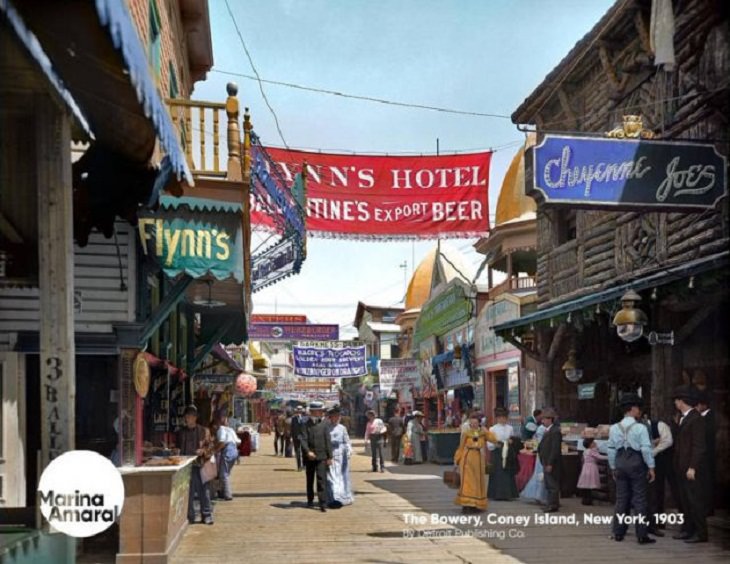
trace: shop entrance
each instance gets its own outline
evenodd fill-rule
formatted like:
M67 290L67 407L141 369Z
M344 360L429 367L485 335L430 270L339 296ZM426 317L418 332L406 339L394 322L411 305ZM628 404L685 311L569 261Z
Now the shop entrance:
M23 419L25 410L25 376L22 364L23 356L16 353L0 353L0 508L21 507L25 506L25 481L24 452L25 436Z
M506 369L488 372L487 379L486 396L485 414L490 425L494 423L494 410L498 407L508 408L508 371Z

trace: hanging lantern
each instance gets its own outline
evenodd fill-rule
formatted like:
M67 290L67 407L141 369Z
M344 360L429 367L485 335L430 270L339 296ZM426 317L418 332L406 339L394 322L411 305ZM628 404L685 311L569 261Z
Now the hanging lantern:
M255 393L257 389L257 382L254 376L243 372L242 372L237 376L235 385L237 393L245 397L249 397Z

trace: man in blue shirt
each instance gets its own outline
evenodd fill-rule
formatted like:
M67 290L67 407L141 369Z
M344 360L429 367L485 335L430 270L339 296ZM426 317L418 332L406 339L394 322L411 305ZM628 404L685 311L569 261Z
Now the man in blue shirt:
M608 448L608 461L616 483L616 501L613 525L613 540L622 541L632 521L635 525L639 544L655 544L656 540L648 536L649 517L648 512L648 483L653 482L655 477L654 470L655 463L652 452L652 444L646 426L640 423L642 400L635 394L624 394L619 403L624 416L620 422L611 426L609 433ZM631 517L632 506L635 513Z

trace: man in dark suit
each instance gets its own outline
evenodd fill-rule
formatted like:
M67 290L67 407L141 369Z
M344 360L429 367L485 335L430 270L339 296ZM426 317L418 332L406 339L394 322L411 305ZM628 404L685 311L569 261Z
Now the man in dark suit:
M542 424L546 427L546 431L538 447L538 454L543 467L545 488L546 487L548 500L544 512L557 512L559 509L561 456L561 449L562 437L559 425L556 425L557 415L554 409L550 408L546 408L543 412L542 417Z
M699 412L694 408L697 404L696 391L687 386L680 386L674 393L673 398L675 406L682 414L674 447L674 464L679 487L684 520L679 534L672 537L690 543L708 542L708 532L706 518L707 510L703 483L707 480L705 420Z
M314 480L316 475L317 487L317 493L320 511L326 512L326 483L328 466L332 463L333 454L330 436L326 421L323 417L324 403L317 401L312 401L309 406L310 416L306 422L299 439L305 463L308 507L314 507Z
M297 470L300 471L304 468L303 460L304 454L302 454L300 437L305 425L305 416L303 407L299 406L295 409L295 413L291 421L291 433L293 444L294 454L296 458Z
M714 496L716 480L716 427L714 411L710 408L708 394L703 390L698 396L698 401L696 409L704 418L705 426L707 474L707 478L704 482L705 488L704 492L708 516L714 515Z

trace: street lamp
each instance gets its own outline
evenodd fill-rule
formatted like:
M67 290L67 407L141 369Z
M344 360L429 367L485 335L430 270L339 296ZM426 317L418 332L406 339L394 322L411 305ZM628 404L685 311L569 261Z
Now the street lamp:
M640 309L636 307L636 304L641 301L641 297L634 290L628 290L621 298L622 309L617 312L613 320L613 324L616 328L618 336L626 342L633 342L639 339L643 334L644 327L648 322L646 314Z
M569 382L574 383L580 381L583 375L583 370L576 358L576 351L572 348L568 354L568 358L562 367L565 377Z
M624 341L629 343L634 342L645 336L652 347L658 344L674 345L674 336L673 331L662 333L652 331L644 336L644 327L648 324L648 319L645 313L635 305L641 301L641 297L634 290L628 290L621 298L622 309L617 312L613 320L613 324L616 328L618 336Z

